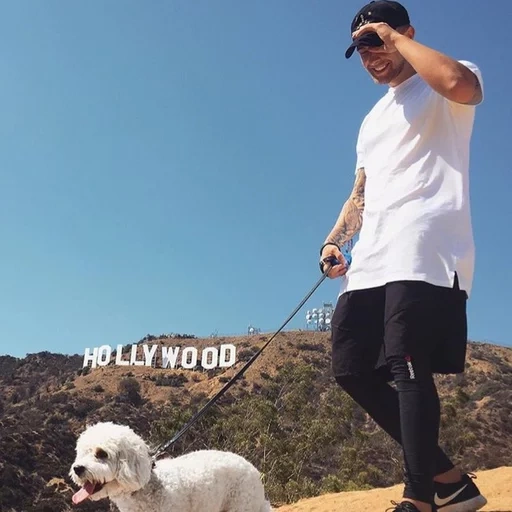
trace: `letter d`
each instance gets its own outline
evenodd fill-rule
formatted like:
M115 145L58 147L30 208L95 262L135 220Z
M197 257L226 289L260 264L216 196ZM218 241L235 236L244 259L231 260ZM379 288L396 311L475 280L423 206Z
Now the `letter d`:
M234 365L236 360L236 346L232 344L222 344L220 348L219 359L219 364L218 362L219 367L224 368L229 367ZM227 352L229 352L229 359L227 359Z

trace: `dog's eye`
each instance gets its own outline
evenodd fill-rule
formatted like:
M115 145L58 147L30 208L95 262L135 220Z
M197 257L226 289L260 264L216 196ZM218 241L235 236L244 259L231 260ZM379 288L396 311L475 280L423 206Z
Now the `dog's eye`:
M96 458L101 459L107 459L108 457L108 453L104 450L100 448L97 448L95 454Z

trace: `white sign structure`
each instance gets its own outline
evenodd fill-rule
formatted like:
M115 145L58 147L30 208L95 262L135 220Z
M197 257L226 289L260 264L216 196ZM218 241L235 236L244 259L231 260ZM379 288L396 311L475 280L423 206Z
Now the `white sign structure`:
M161 362L161 367L173 369L179 367L186 369L192 369L199 365L204 369L225 368L233 366L236 361L236 347L232 344L222 344L219 348L213 347L206 347L199 355L199 350L194 347L169 347L157 345L142 345L143 351L143 359L138 359L137 349L140 345L135 344L131 345L131 349L123 351L123 345L118 344L116 349L115 364L119 366L141 366L154 367L155 358L160 348ZM106 366L112 362L112 348L108 345L103 345L92 349L86 347L84 355L83 367L90 366L94 369L98 366ZM128 356L123 358L123 352Z

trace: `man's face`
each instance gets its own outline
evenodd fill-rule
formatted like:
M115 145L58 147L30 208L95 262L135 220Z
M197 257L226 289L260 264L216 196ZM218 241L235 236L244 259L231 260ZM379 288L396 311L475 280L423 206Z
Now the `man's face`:
M398 51L387 52L381 47L374 48L367 47L358 49L362 64L376 84L387 84L394 85L404 69L405 64L405 60Z

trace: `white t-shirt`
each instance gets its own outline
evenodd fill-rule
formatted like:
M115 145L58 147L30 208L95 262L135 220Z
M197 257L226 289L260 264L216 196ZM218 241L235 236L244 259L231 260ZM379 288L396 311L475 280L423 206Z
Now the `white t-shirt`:
M341 292L380 286L396 280L419 280L440 286L453 287L455 271L458 276L460 287L470 295L473 276L475 255L469 196L469 165L470 143L476 106L458 104L448 100L433 90L417 73L396 87L391 87L363 120L358 137L356 169L364 167L366 176L365 199L362 227L352 252L352 263L342 283ZM476 74L483 89L481 72L476 65L467 61L460 61Z

